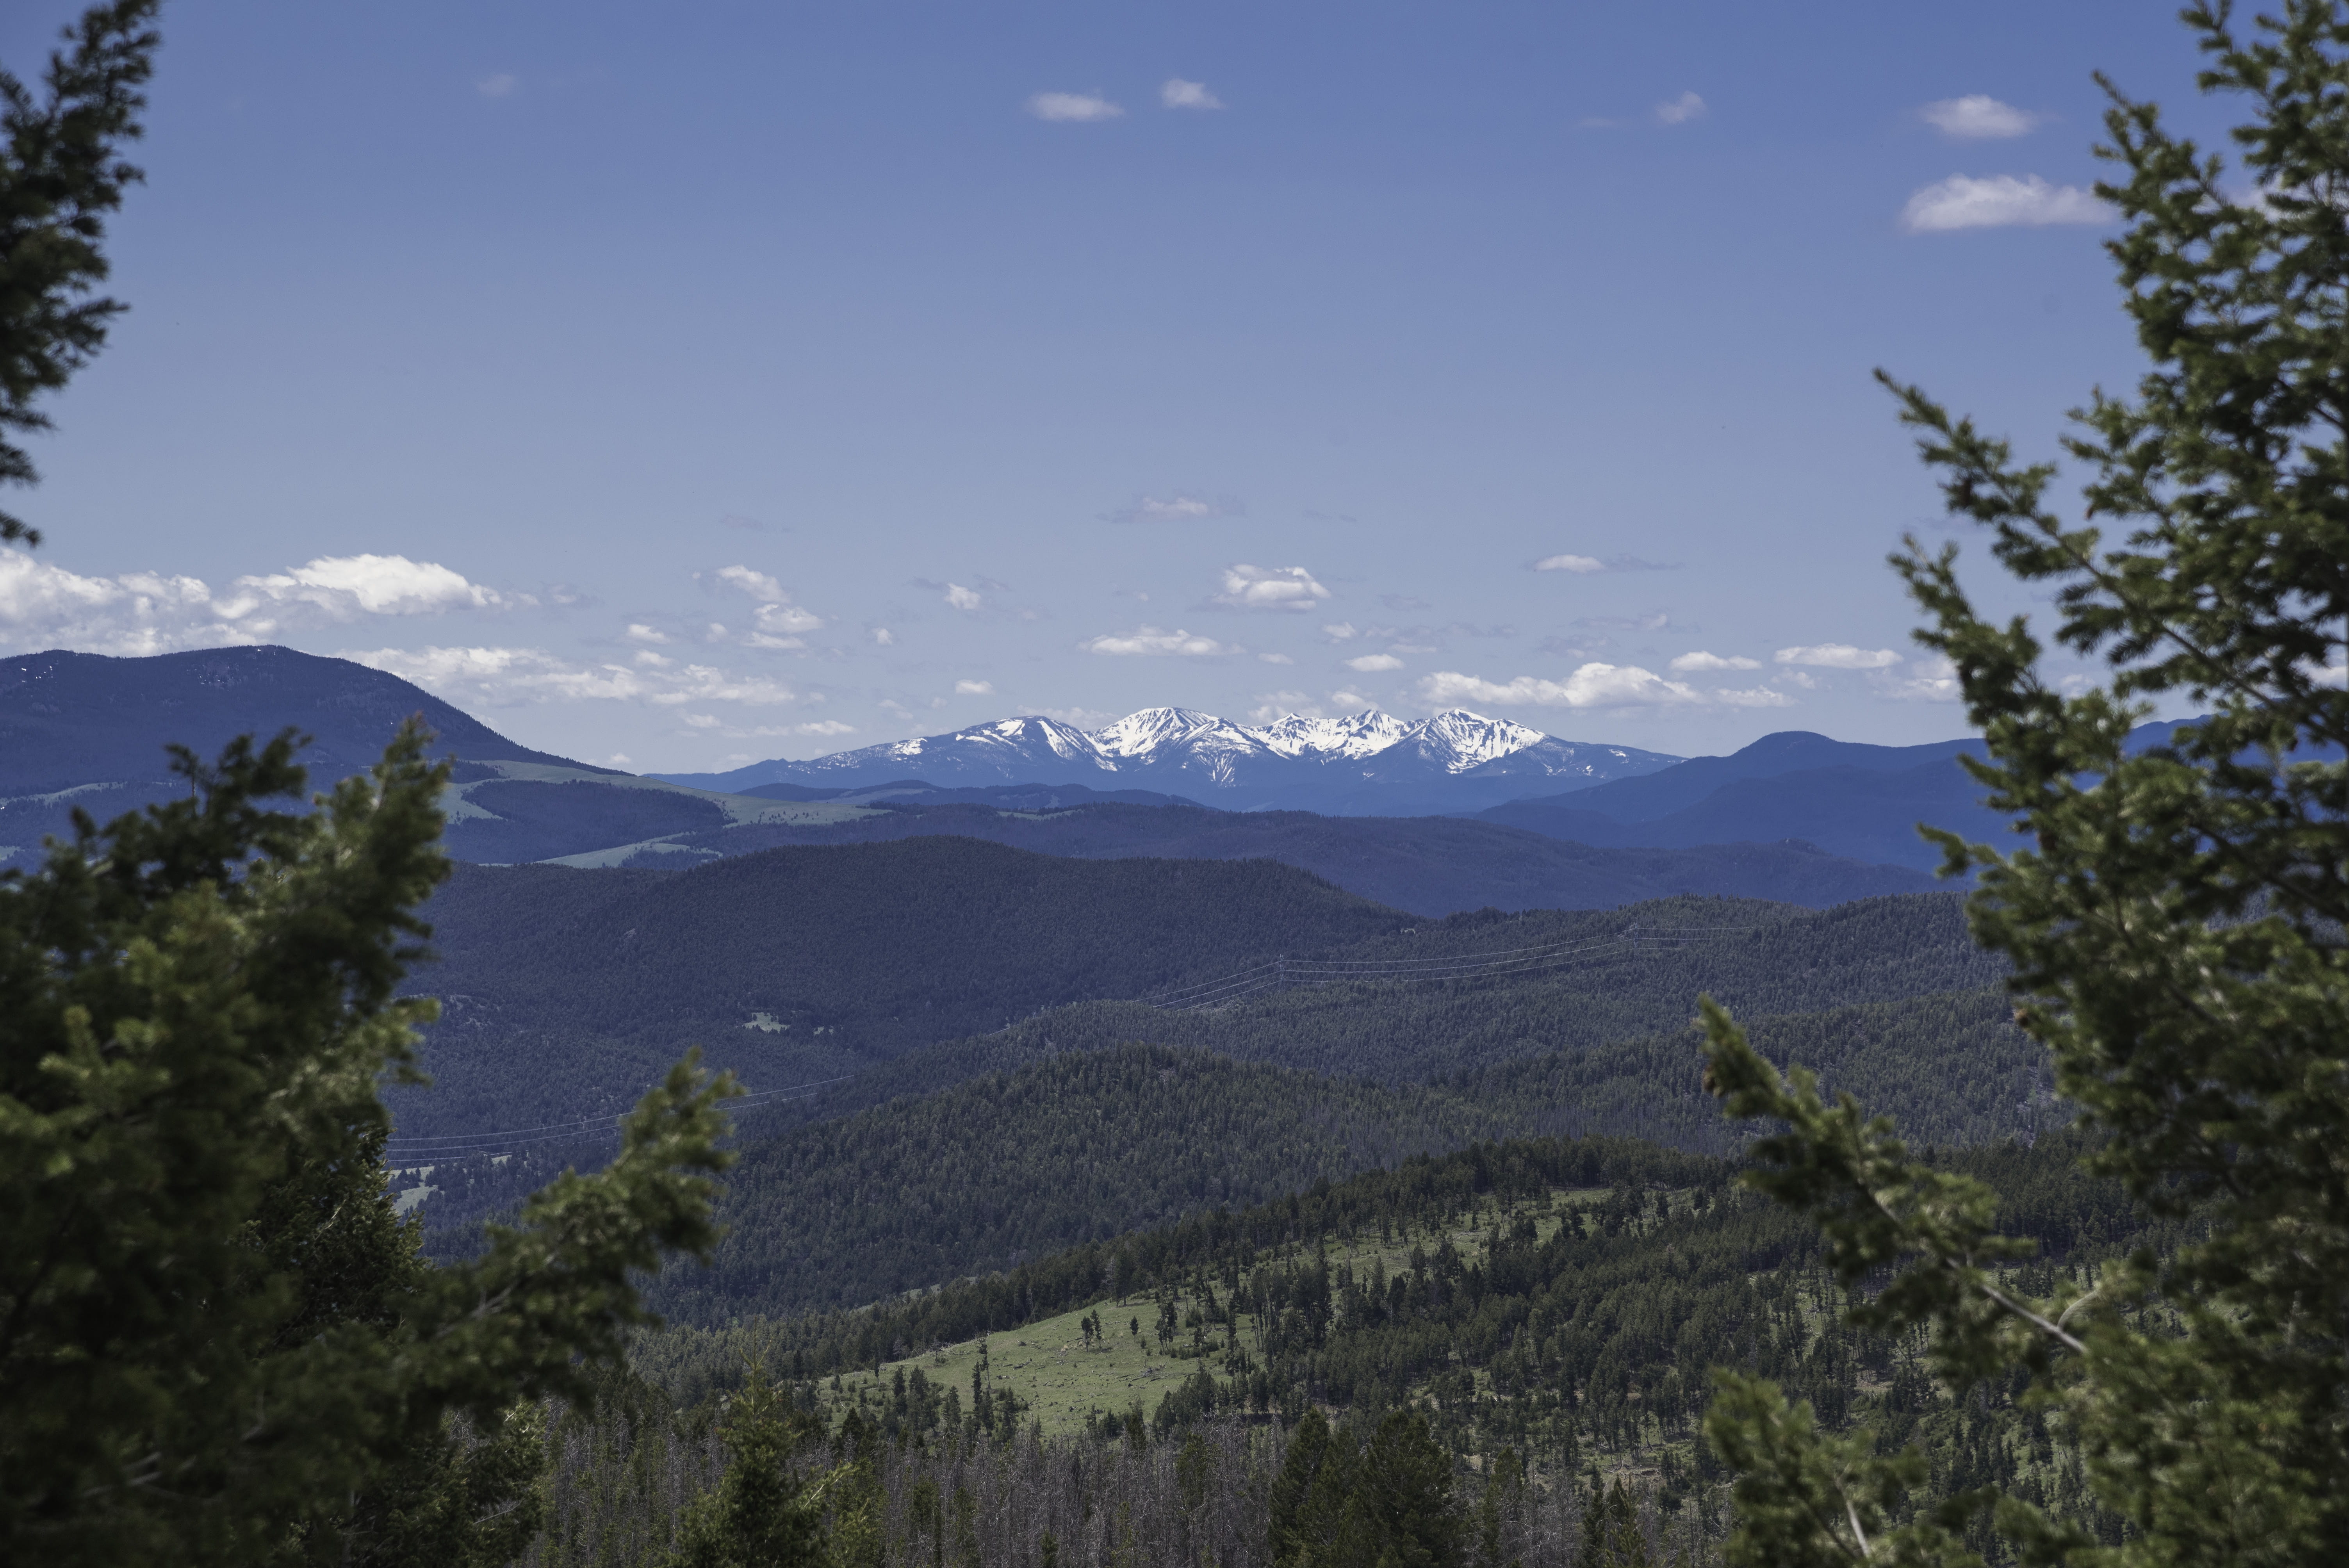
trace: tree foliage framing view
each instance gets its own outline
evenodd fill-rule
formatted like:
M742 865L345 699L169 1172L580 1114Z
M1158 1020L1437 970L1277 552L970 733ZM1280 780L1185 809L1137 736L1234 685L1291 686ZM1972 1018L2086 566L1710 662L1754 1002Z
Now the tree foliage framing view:
M436 1005L394 995L429 931L411 913L448 874L439 800L449 773L411 723L371 770L305 804L296 737L233 741L214 766L176 750L189 797L98 826L85 813L36 872L0 873L0 1553L15 1563L495 1563L510 1561L538 1531L541 1399L589 1395L589 1367L618 1358L629 1331L650 1321L634 1281L673 1249L707 1254L722 1100L734 1089L680 1062L627 1119L620 1154L597 1176L563 1175L465 1267L430 1268L387 1190L380 1080L409 1069L413 1033ZM86 12L48 62L45 101L0 74L0 427L47 428L34 404L96 354L119 303L88 294L107 275L100 222L140 172L121 160L158 44L154 0L118 0ZM33 481L27 454L0 441L0 480ZM38 542L20 520L0 516L0 540Z
M2199 1239L2165 1258L2145 1254L2033 1302L2008 1291L1999 1267L2028 1249L1995 1233L1987 1189L1911 1161L1889 1122L1823 1099L1807 1072L1781 1077L1708 1002L1707 1080L1733 1117L1774 1117L1786 1129L1755 1145L1751 1184L1815 1218L1863 1326L1930 1331L1937 1375L1956 1389L2017 1375L2079 1451L2095 1493L2127 1527L2104 1542L2013 1498L1975 1493L1918 1508L1919 1455L1877 1456L1868 1437L1831 1439L1769 1383L1723 1372L1708 1436L1739 1476L1731 1561L1787 1568L1832 1563L1979 1563L1965 1527L1988 1509L2002 1550L2025 1564L2320 1564L2349 1552L2349 691L2344 691L2349 556L2349 19L2334 0L2298 0L2241 36L2224 3L2183 12L2207 59L2200 88L2248 98L2237 176L2110 84L2104 157L2122 171L2097 190L2128 222L2109 248L2151 369L2130 399L2095 394L2064 448L2092 469L2085 513L2129 527L2116 546L2093 523L2067 526L2048 496L2055 473L1889 378L1955 514L1988 526L1996 560L2023 583L2054 586L2058 645L2109 666L2106 686L2066 696L2024 620L1985 620L1960 585L1954 547L1893 558L1930 622L1919 640L1949 658L1991 758L1969 768L2032 839L2012 854L1938 833L1951 872L1980 869L1969 917L1978 940L2013 961L2017 1020L2052 1052L2059 1088L2102 1141L2088 1161L2154 1213L2188 1220ZM2123 739L2158 696L2190 700L2205 717L2139 756Z
M116 0L90 8L63 36L67 48L52 53L45 76L46 97L37 99L16 77L0 69L0 483L31 485L38 476L29 455L4 433L46 431L52 422L35 406L42 396L58 389L103 346L110 319L126 308L119 301L89 294L109 276L109 265L100 248L105 215L119 207L126 186L144 179L141 170L120 159L120 145L144 134L137 118L160 36L150 27L160 0ZM39 543L40 532L13 515L0 511L0 542Z

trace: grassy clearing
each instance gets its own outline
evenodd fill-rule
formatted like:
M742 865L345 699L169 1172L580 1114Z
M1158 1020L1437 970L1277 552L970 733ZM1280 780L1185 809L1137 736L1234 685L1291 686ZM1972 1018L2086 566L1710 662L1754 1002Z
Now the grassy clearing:
M1021 1424L1039 1423L1047 1436L1077 1432L1102 1414L1123 1415L1138 1402L1147 1416L1169 1389L1195 1374L1203 1361L1218 1378L1228 1376L1226 1326L1218 1321L1199 1333L1180 1326L1172 1344L1162 1346L1157 1336L1163 1296L1139 1295L1104 1302L987 1337L956 1344L823 1382L819 1393L832 1419L857 1406L875 1414L893 1400L898 1377L919 1370L939 1396L953 1388L965 1413L972 1408L973 1373L984 1360L986 1387L1013 1391L1024 1408ZM1609 1197L1609 1189L1560 1190L1529 1202L1503 1205L1489 1202L1434 1227L1415 1228L1381 1241L1372 1237L1333 1242L1327 1252L1332 1270L1365 1276L1376 1266L1390 1277L1409 1265L1414 1248L1432 1254L1448 1239L1465 1263L1482 1263L1496 1229L1529 1213L1546 1242L1568 1220ZM1248 1355L1257 1356L1262 1343L1255 1314L1237 1314L1237 1338ZM1195 1292L1174 1296L1175 1321L1182 1325L1206 1305ZM1089 1345L1081 1324L1097 1316L1104 1334ZM1309 1256L1300 1248L1287 1256Z

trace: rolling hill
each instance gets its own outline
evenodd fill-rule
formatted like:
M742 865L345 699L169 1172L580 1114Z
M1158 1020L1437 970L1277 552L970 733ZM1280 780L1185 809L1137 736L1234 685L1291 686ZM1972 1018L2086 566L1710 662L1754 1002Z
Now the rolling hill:
M442 997L445 1014L424 1047L435 1090L395 1096L403 1134L519 1126L620 1109L691 1043L761 1088L855 1072L933 1041L971 1035L1066 1002L1143 994L1252 962L1268 952L1328 949L1409 924L1411 918L1272 861L1088 861L1039 855L968 839L926 839L863 846L782 849L714 862L688 872L584 872L551 866L465 868L425 906L441 960L412 976L412 988Z
M27 863L47 835L68 836L76 806L103 820L185 789L171 774L166 745L183 743L206 760L240 733L269 738L290 727L312 738L302 756L315 790L369 767L405 719L419 715L437 735L436 752L456 758L446 841L453 855L486 862L530 861L739 824L809 824L853 820L869 810L861 805L740 798L673 785L528 749L408 682L354 663L264 645L128 658L56 651L0 660L0 866Z
M1363 897L1433 918L1471 909L1601 908L1681 893L1765 898L1815 906L1933 887L1930 877L1905 867L1869 864L1831 854L1803 841L1720 843L1673 849L1594 848L1502 823L1442 817L1336 817L1288 811L1232 812L1181 803L1155 806L1113 802L1024 810L975 802L929 803L911 803L836 822L746 825L684 832L618 861L639 866L672 863L683 856L736 853L768 845L874 842L942 833L980 839L1048 854L1093 859L1141 856L1216 860L1267 858L1306 870ZM990 795L1056 797L1059 789L988 791ZM608 863L610 855L574 857L569 864Z

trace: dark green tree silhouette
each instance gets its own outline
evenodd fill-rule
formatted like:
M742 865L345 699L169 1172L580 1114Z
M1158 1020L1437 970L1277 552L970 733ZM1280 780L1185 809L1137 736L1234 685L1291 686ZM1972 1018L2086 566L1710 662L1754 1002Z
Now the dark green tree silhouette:
M2247 99L2235 170L2170 129L2155 106L2112 93L2104 157L2120 171L2097 189L2128 223L2109 247L2151 368L2131 398L2095 393L2064 447L2092 469L2084 520L2067 522L2050 496L2054 467L2029 465L1912 387L1895 388L1954 512L1988 527L1996 560L2023 583L2052 588L2059 645L2106 667L2104 686L2068 694L2027 622L1983 619L1960 583L1953 548L1895 558L1930 623L1919 640L1947 657L1991 758L1972 768L1994 807L2020 817L2028 844L2009 853L1938 834L1951 870L1981 872L1969 913L1977 939L2012 960L2017 1020L2051 1052L2058 1086L2095 1135L2087 1161L2154 1214L2190 1222L2199 1239L2028 1299L2004 1267L2031 1249L1997 1233L1984 1185L1912 1161L1889 1124L1770 1066L1708 1001L1709 1081L1734 1116L1777 1118L1787 1130L1757 1144L1754 1184L1820 1222L1829 1261L1847 1285L1890 1270L1889 1283L1852 1315L1863 1326L1931 1330L1931 1368L1958 1389L2017 1374L2127 1538L2102 1550L2079 1525L1993 1491L1908 1518L1926 1461L1818 1435L1811 1409L1760 1380L1723 1373L1707 1432L1738 1475L1733 1563L1978 1563L1957 1532L1972 1506L1993 1505L1997 1532L2024 1563L2338 1563L2349 1542L2349 1085L2342 1044L2349 1038L2349 16L2335 0L2294 0L2240 36L2224 3L2184 12L2208 62L2199 85ZM2126 741L2157 696L2192 704L2204 716L2134 754Z
M119 156L123 145L143 134L138 117L160 37L150 26L160 0L116 0L92 6L63 35L66 47L51 54L38 96L5 70L0 70L0 483L32 485L38 477L29 454L9 437L48 429L52 421L36 407L42 396L57 390L104 346L109 321L126 308L120 302L91 294L109 274L101 245L105 216L119 207L124 189L144 176ZM40 533L13 515L0 511L0 541L38 544Z
M676 1568L820 1568L828 1559L823 1520L823 1482L812 1483L793 1460L821 1431L816 1422L791 1408L761 1367L754 1367L744 1387L729 1401L719 1429L728 1450L728 1463L718 1486L688 1504L672 1562Z
M0 1535L10 1561L54 1563L263 1562L276 1554L398 1562L398 1542L448 1541L459 1493L501 1518L522 1442L509 1415L516 1399L590 1396L589 1367L615 1359L646 1312L632 1281L672 1248L707 1253L723 1084L705 1085L683 1064L638 1105L612 1164L594 1178L567 1174L528 1202L517 1227L492 1227L479 1260L446 1271L420 1268L386 1190L379 1079L407 1069L414 1030L435 1005L396 994L427 930L411 913L447 872L438 800L447 775L410 726L369 774L345 780L307 811L271 809L304 790L293 738L233 743L214 767L179 754L191 794L53 844L40 871L0 876ZM492 1551L500 1536L488 1529L464 1548Z

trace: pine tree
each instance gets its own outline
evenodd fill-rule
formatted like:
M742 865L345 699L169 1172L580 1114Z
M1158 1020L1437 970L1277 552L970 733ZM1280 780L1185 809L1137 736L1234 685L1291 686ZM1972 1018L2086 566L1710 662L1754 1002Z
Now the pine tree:
M2017 1021L2051 1051L2057 1086L2097 1138L2088 1162L2154 1214L2191 1220L2203 1239L2031 1300L2011 1268L2030 1249L1996 1233L1987 1188L1910 1160L1889 1124L1821 1098L1809 1074L1778 1075L1708 1001L1708 1080L1733 1115L1775 1117L1788 1130L1756 1143L1754 1184L1816 1218L1843 1284L1894 1271L1853 1320L1878 1329L1932 1328L1932 1368L1960 1390L2019 1372L2082 1454L2090 1491L2129 1532L2093 1560L2108 1564L2319 1564L2349 1556L2349 1078L2342 1068L2349 1026L2349 16L2335 0L2293 0L2240 37L2221 2L2185 12L2208 62L2199 85L2248 98L2238 176L2113 88L2104 156L2121 172L2098 189L2128 222L2109 247L2151 368L2131 399L2095 394L2065 448L2092 469L2085 521L2067 523L2049 497L2054 469L2028 465L1913 387L1895 388L1954 512L1989 527L1997 561L2025 583L2053 585L2058 645L2106 665L2106 685L2068 696L2027 622L1982 619L1959 583L1954 549L1896 557L1990 751L1973 774L2029 836L2013 853L1938 834L1951 870L1981 872L1969 913L1977 939L2013 961ZM2097 1543L2085 1528L1999 1491L2003 1449L1982 1447L1971 1466L1991 1489L1898 1526L1925 1460L1819 1435L1811 1410L1761 1380L1723 1373L1707 1433L1739 1476L1735 1563L1970 1563L1968 1512L1994 1500L1997 1532L2023 1563L2084 1562ZM2157 695L2188 700L2203 715L2142 750L2127 738Z
M63 36L67 47L50 56L40 102L15 76L0 70L0 432L37 432L51 427L36 405L42 395L57 390L103 346L110 320L126 308L119 301L88 294L109 276L109 265L100 248L105 215L119 207L125 188L144 176L120 158L121 145L144 134L137 118L160 39L150 26L160 0L117 0L91 6ZM0 483L32 485L38 477L28 452L0 436ZM36 545L40 532L0 511L0 542Z
M347 780L306 812L270 809L304 789L293 738L232 743L215 767L178 756L190 795L98 827L86 817L36 872L0 876L0 1540L14 1561L253 1563L280 1553L398 1562L398 1540L439 1538L422 1522L453 1517L451 1497L518 1501L509 1414L516 1399L591 1396L590 1367L616 1358L628 1331L649 1320L632 1282L668 1248L707 1253L723 1083L702 1086L683 1064L629 1118L615 1161L595 1177L565 1176L527 1203L519 1228L492 1227L482 1257L460 1268L422 1269L385 1189L379 1078L407 1066L413 1029L434 1007L396 994L425 929L410 912L446 872L438 797L447 776L411 726L370 774Z

